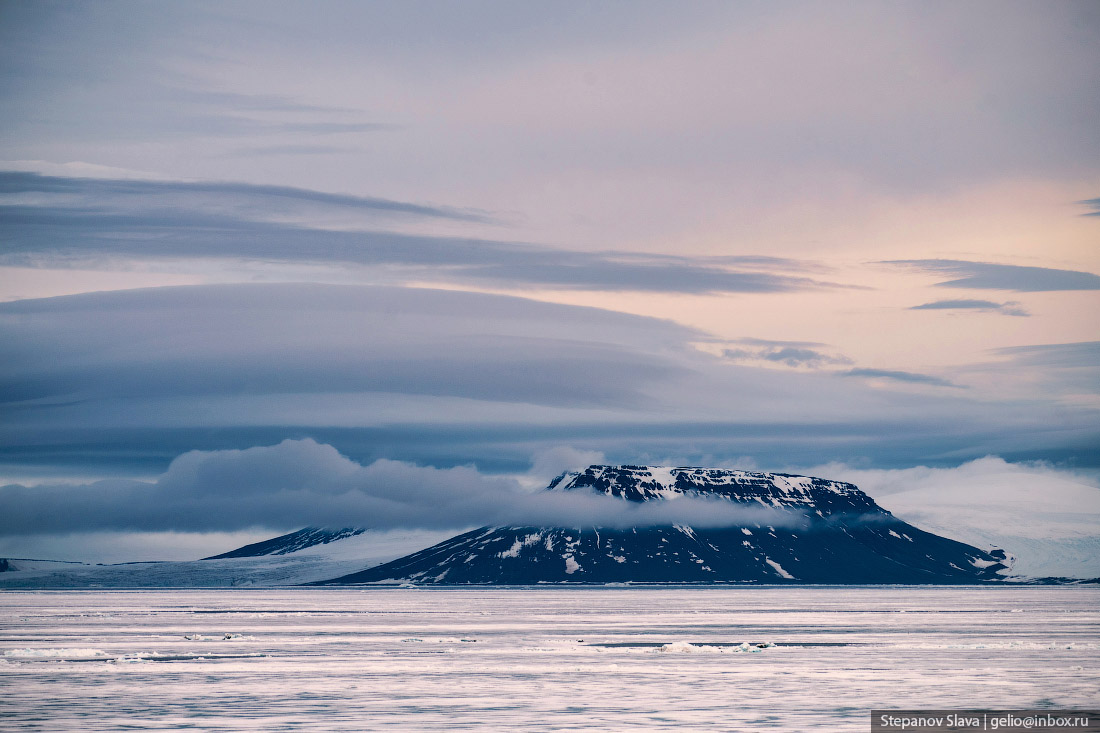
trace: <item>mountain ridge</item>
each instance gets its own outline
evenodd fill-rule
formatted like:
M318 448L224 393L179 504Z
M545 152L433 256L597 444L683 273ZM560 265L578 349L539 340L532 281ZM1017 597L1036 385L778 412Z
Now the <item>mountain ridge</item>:
M399 559L318 584L397 583L464 584L606 583L610 582L705 583L975 583L999 579L1010 570L1005 552L986 551L921 530L896 518L853 484L806 476L707 468L596 464L578 472L562 473L544 491L591 491L635 503L673 501L686 497L702 497L789 513L794 520L789 524L749 521L737 526L709 528L680 525L625 528L508 526L479 528Z

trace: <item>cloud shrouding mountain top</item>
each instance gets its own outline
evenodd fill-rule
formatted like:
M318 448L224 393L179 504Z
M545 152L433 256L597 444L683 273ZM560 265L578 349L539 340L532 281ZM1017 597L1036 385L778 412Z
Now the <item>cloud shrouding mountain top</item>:
M163 474L150 481L106 480L88 484L0 485L0 533L10 540L82 532L92 543L97 532L227 532L265 528L273 533L308 525L327 526L361 525L375 529L458 529L482 525L501 525L634 527L680 525L711 527L764 525L805 527L805 517L796 512L690 497L639 504L583 491L553 492L524 490L515 478L485 475L470 466L442 469L383 459L365 465L347 458L331 446L306 439L240 450L192 451L176 458ZM917 467L900 470L873 470L833 464L812 468L804 473L856 483L886 509L920 527L982 547L991 543L1021 557L1016 569L1027 574L1096 577L1100 492L1095 477L1040 464L1012 464L995 457L987 457L952 468Z
M154 482L109 480L83 485L0 486L0 501L5 507L0 534L29 534L124 530L147 531L230 531L256 527L284 528L300 525L438 529L485 525L599 526L622 527L682 524L714 527L750 523L797 525L803 517L763 507L748 507L727 502L686 497L673 502L637 504L585 492L525 492L514 479L484 476L471 467L440 469L384 460L363 466L339 454L333 447L306 440L240 450L188 453L177 458Z
M371 198L332 194L295 188L230 183L178 182L51 177L19 172L0 172L0 191L10 198L0 206L0 264L44 267L107 261L150 260L244 260L303 265L356 266L369 269L373 277L397 281L412 279L500 287L528 287L612 291L645 291L679 293L773 293L838 287L806 276L803 262L775 257L746 256L706 257L654 256L609 252L581 252L540 245L481 239L458 235L419 234L381 228L399 219L404 226L420 221L485 222L489 217L482 213ZM346 225L338 231L325 223L334 218Z

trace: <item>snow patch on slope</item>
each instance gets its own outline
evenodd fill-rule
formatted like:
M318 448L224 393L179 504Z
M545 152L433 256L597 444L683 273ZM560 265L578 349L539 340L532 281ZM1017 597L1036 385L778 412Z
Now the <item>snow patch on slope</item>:
M788 579L796 579L792 575L785 570L780 564L768 558L765 558L765 562L773 568L779 576Z
M657 493L669 499L681 496L681 492L675 491L676 481L673 467L656 466L652 466L648 468L649 473L653 480L658 486Z

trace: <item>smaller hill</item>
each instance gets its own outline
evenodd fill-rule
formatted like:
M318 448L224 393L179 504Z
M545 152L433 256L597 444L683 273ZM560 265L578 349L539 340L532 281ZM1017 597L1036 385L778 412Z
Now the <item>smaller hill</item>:
M364 528L354 528L328 529L313 527L306 527L298 531L241 547L218 555L204 558L202 560L213 560L248 557L256 557L274 555L282 555L297 552L313 546L321 545L359 535L366 531Z

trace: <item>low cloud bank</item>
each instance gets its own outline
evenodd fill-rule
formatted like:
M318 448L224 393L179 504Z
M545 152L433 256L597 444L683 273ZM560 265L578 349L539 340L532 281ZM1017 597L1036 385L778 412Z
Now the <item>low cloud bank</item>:
M558 471L604 460L599 453L560 446L535 455L530 473L517 476L488 476L469 466L443 469L390 460L359 464L326 444L307 439L242 450L194 451L181 455L153 482L117 479L80 484L9 485L0 487L0 533L8 553L20 556L88 557L81 547L101 547L98 537L139 538L162 555L174 546L176 557L210 554L211 537L225 538L214 544L225 549L306 525L367 526L378 530L403 529L459 530L482 525L588 526L625 527L682 524L705 528L754 524L804 527L804 515L695 497L640 504L586 492L545 492L540 490ZM864 469L836 463L789 470L854 483L897 517L924 529L980 547L999 546L1017 557L1015 572L1027 576L1100 577L1100 477L1037 463L1012 463L988 456L953 468ZM135 548L126 557L149 559ZM118 561L117 552L102 557Z
M748 507L717 499L689 498L642 504L584 492L546 492L525 490L520 479L485 476L472 467L440 469L384 459L364 466L340 454L334 447L308 440L288 440L274 446L208 452L194 451L179 456L156 481L108 480L79 485L0 486L0 502L6 509L0 520L0 533L11 535L100 531L166 531L189 532L231 531L254 527L280 528L309 525L439 529L486 525L598 526L623 527L686 524L701 527L733 526L743 524L802 525L802 515L763 507Z

